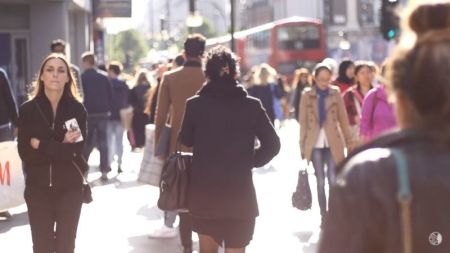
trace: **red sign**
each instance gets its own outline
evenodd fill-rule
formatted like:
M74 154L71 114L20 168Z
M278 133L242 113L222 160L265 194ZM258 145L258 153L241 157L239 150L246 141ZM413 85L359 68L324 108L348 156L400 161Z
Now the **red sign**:
M10 164L8 160L5 164L5 166L4 171L1 163L0 164L0 185L5 185L5 181L8 186L11 186L11 181Z

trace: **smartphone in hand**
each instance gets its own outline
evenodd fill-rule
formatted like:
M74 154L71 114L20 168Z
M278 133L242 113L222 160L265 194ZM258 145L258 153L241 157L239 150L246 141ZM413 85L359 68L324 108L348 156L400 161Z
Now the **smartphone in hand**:
M65 122L65 127L67 131L80 131L79 125L76 119L77 118L73 118L68 120ZM83 137L81 134L80 137L74 142L79 142L83 141Z

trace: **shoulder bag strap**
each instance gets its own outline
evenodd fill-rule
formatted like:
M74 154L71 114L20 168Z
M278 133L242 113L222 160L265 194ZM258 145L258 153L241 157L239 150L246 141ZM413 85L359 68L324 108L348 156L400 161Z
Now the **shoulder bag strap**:
M396 164L398 183L398 193L397 197L400 205L401 219L402 232L403 246L403 253L412 253L412 225L411 208L412 196L409 179L407 163L406 159L402 151L395 149L391 149Z

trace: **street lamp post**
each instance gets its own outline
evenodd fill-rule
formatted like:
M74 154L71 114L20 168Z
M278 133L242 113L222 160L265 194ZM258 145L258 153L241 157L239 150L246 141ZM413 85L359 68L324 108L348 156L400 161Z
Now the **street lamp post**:
M234 0L230 0L230 32L231 38L230 43L231 43L230 47L233 52L235 51L235 45L234 41L235 41L234 37L235 23L235 19L234 15L235 9Z
M189 0L189 14L186 21L186 26L187 24L189 33L192 33L192 28L195 27L199 27L202 25L203 21L202 17L200 16L196 10L195 5L195 0Z

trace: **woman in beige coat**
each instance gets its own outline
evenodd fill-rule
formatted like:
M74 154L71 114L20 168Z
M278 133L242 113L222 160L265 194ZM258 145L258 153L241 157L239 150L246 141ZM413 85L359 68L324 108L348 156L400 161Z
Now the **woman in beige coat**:
M345 147L350 148L352 144L353 140L349 125L348 118L340 92L338 87L330 86L332 73L330 67L325 64L319 64L315 67L314 74L314 86L305 90L302 95L300 106L300 146L302 159L306 159L308 163L311 161L315 170L315 175L317 179L317 188L319 204L322 218L327 211L327 203L325 193L325 165L327 165L327 177L330 184L334 184L335 172L335 164L343 160Z

